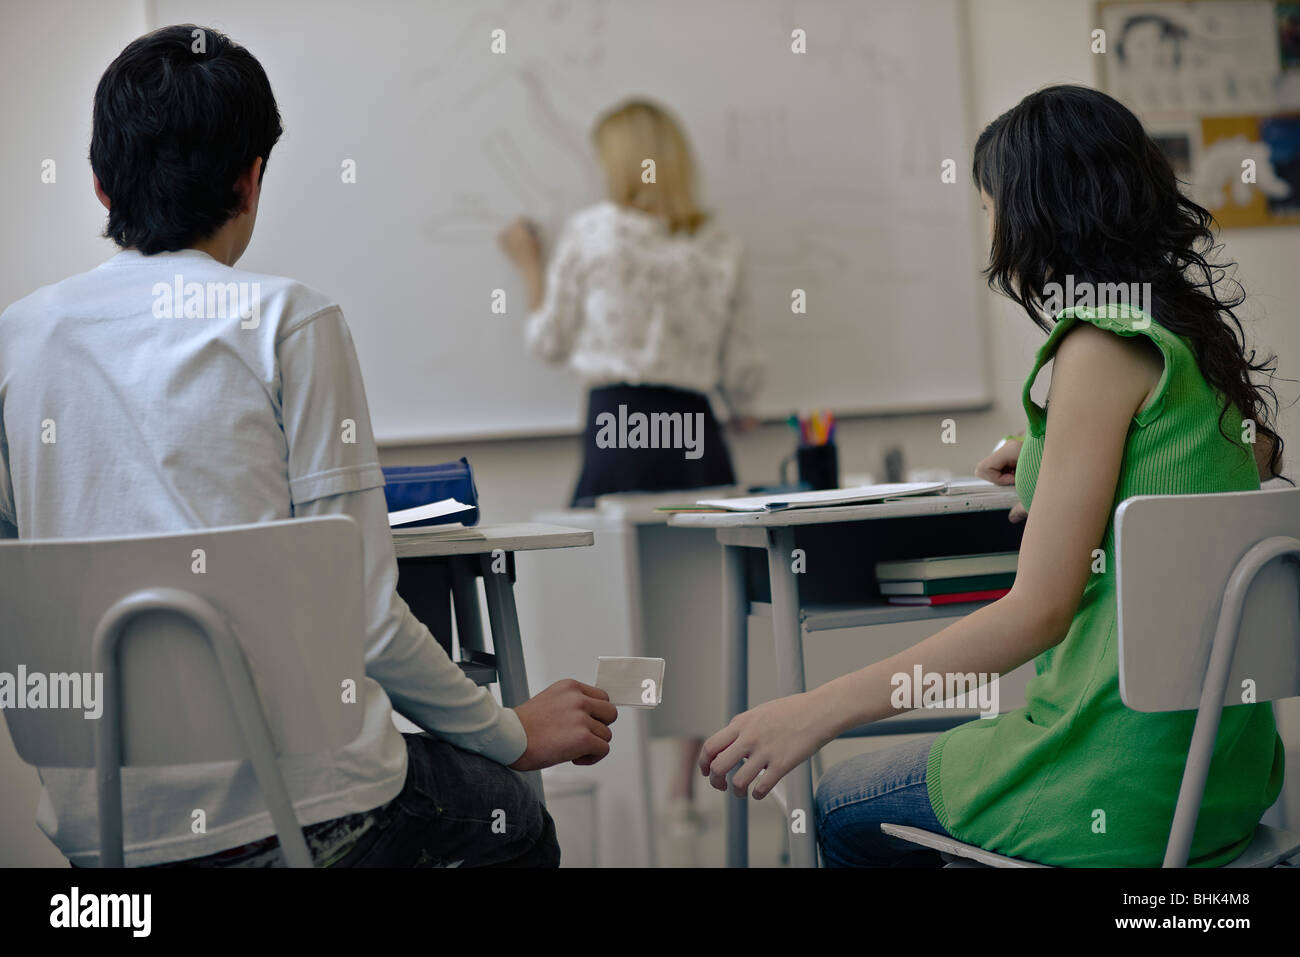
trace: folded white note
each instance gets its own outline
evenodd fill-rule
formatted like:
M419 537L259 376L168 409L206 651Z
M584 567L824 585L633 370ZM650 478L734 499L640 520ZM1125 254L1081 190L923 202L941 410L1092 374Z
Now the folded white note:
M424 505L388 513L391 528L410 523L438 517L471 509L473 506L462 503L452 498Z
M621 707L654 708L662 701L662 684L665 668L665 658L627 657L598 657L595 686L609 694L611 703Z

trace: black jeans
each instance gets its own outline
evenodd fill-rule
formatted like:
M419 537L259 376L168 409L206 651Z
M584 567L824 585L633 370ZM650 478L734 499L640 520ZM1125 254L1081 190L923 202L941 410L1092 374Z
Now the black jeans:
M405 735L409 758L406 781L399 795L379 810L378 820L334 867L559 867L560 851L552 818L519 774L488 758L456 748L434 736L424 733Z
M402 791L390 802L370 811L305 826L304 834L318 864L332 835L366 829L348 850L327 867L400 868L435 867L559 867L560 851L552 818L518 773L481 755L462 750L428 733L403 735L408 753L408 771ZM162 868L283 867L285 863L275 836L261 842L202 857L153 865Z

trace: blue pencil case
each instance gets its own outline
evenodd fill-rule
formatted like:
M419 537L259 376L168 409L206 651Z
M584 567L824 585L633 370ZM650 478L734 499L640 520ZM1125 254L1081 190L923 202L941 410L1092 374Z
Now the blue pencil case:
M402 526L415 527L457 523L472 526L479 522L480 516L477 492L468 458L462 457L458 461L428 466L409 466L387 467L382 469L386 481L385 490L388 511L393 512L416 507L451 498L471 506L471 509Z

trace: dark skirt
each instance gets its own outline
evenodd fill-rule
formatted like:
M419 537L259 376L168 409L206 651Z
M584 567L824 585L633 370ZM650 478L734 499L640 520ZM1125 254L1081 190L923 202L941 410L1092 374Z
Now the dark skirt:
M671 387L618 384L590 389L582 468L571 501L572 507L590 507L597 496L621 492L650 492L684 490L735 484L735 475L721 429L712 412L707 396L700 393Z

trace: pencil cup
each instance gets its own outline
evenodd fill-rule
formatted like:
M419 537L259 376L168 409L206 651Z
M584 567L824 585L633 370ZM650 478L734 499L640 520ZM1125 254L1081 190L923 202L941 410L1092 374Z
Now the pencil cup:
M839 488L839 478L837 448L832 442L820 445L801 446L797 449L796 456L797 469L800 482L814 490Z

